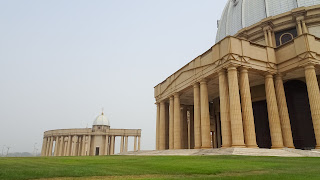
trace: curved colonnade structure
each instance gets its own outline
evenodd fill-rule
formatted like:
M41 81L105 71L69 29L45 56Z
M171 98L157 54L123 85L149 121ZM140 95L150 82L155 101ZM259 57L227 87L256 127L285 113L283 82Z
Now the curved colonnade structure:
M102 113L94 122L92 128L74 129L68 129L52 130L44 132L43 142L42 147L41 156L82 156L105 155L111 155L115 154L116 137L121 137L120 148L120 153L128 151L128 145L129 137L134 137L134 151L140 151L140 147L141 129L110 129L109 121L107 119Z

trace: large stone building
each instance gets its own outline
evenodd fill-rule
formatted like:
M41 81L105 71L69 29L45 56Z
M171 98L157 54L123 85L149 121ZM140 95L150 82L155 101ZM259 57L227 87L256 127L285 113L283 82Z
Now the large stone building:
M134 137L134 151L140 150L141 129L110 129L109 120L102 114L97 117L93 123L92 128L72 129L66 129L52 130L44 132L43 142L42 147L41 156L81 156L104 155L113 155L115 152L116 137L119 136L121 137L120 148L120 153L128 151L128 146L129 136Z
M320 0L229 0L224 10L220 21L215 45L174 73L154 88L157 108L156 149L218 148L222 147L273 148L292 148L307 149L320 148L320 105L319 78L320 70L320 5Z

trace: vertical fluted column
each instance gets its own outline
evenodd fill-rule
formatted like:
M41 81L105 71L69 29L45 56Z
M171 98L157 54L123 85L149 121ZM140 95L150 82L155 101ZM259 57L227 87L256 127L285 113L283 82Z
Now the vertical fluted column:
M78 136L74 136L74 141L73 152L73 156L77 156L78 144Z
M194 95L194 137L195 149L200 149L202 144L201 143L201 119L200 102L200 87L198 82L193 85Z
M66 156L71 156L71 150L72 142L72 138L69 134L68 138L68 142Z
M269 46L274 47L273 44L272 33L271 29L268 29L268 36L269 42Z
M91 152L91 135L89 135L88 146L88 155L89 157L92 153Z
M165 148L166 143L165 140L166 139L165 134L166 129L165 128L166 112L165 102L163 101L161 102L160 103L160 121L159 125L160 123L159 138L159 150L164 150Z
M237 68L232 66L228 68L228 77L229 89L230 109L231 128L232 138L232 147L245 147L244 141L243 128L242 116L241 109L239 91L238 75Z
M128 136L125 136L125 146L124 151L127 152L128 152Z
M63 152L64 142L64 137L62 136L60 136L59 141L59 152L58 156L63 156Z
M320 149L320 96L319 87L316 75L315 68L313 65L309 65L305 67L305 74L307 87L309 100L311 113L312 117L313 124L316 141L316 149Z
M279 113L281 128L282 133L283 141L284 146L290 148L294 148L293 139L292 134L290 120L287 105L285 93L283 83L282 76L279 74L278 74L275 79L275 84L276 96L278 105Z
M244 134L246 147L251 148L257 148L256 138L255 127L254 118L253 113L251 96L249 80L248 74L248 70L245 68L241 68L240 71L240 90L241 96L242 114L243 120Z
M219 73L219 84L220 104L220 111L221 125L222 145L223 148L231 147L232 141L231 129L230 114L229 97L229 93L228 82L225 70L221 70Z
M64 148L62 156L67 156L68 142L68 137L65 137L64 140Z
M137 151L137 136L134 136L134 151Z
M159 137L160 133L159 135L160 131L160 103L155 104L157 105L157 112L156 127L156 150L159 150Z
M114 154L115 140L115 136L112 135L111 138L111 146L110 155L113 155Z
M110 136L106 135L105 142L105 151L104 155L109 155L109 137Z
M45 156L46 148L47 140L48 139L44 137L43 140L41 152L41 156Z
M267 30L264 30L264 33L266 46L269 46L269 41L268 43L269 39L268 41L268 35Z
M52 156L53 147L53 143L54 139L53 138L55 137L51 136L50 139L50 143L49 152L49 156Z
M140 151L141 143L141 136L138 136L138 151Z
M59 150L59 137L58 136L54 139L56 139L55 141L54 150L53 156L54 154L54 156L58 156Z
M169 149L174 149L174 97L172 96L170 97L169 112Z
M298 35L301 35L303 33L302 30L301 21L299 20L297 20L297 31Z
M85 156L86 147L87 141L86 135L83 135L82 138L82 148L81 155L84 156Z
M279 115L277 102L275 92L274 84L273 80L273 76L271 74L267 74L265 78L266 97L268 113L269 122L270 132L272 144L272 149L276 149L283 148L283 144L282 133L281 128Z
M50 140L52 139L49 137L47 137L47 143L46 147L45 156L49 156Z
M180 107L180 96L177 92L174 96L174 149L181 149L181 124Z
M308 29L306 25L306 22L304 21L302 21L302 29L303 33L308 33Z
M123 153L124 143L124 136L121 136L120 149L120 153Z
M200 102L201 108L200 106L201 118L201 148L207 149L205 148L211 148L211 144L210 125L210 119L209 108L208 93L208 89L206 80L202 80L200 83Z

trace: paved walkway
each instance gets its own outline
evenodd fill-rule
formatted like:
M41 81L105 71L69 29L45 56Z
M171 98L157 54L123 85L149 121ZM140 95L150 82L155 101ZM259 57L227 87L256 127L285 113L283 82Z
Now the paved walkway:
M257 149L251 148L222 148L218 149L197 149L169 150L163 150L155 151L157 150L149 151L129 152L117 154L120 155L130 155L153 156L170 156L174 155L177 156L182 155L180 156L199 155L234 155L257 156L267 156L290 157L320 157L320 150L306 150L290 149L286 148L282 149L269 149L255 148Z

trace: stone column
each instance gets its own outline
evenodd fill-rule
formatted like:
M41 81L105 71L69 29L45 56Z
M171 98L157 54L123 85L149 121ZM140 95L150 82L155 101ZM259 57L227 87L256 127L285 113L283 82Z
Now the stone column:
M274 84L273 80L273 76L271 74L267 74L269 75L266 75L265 80L266 96L268 113L269 122L270 132L272 144L272 149L279 149L283 148L283 142L281 128L279 116L278 107L275 92Z
M199 83L195 83L193 86L194 94L194 137L195 149L200 149L202 144L201 143L201 118L200 101L200 88Z
M302 24L302 30L304 34L307 33L308 33L308 29L306 25L306 23L303 19Z
M92 155L91 150L91 135L89 135L88 146L88 156Z
M165 108L166 110L165 103L163 100L161 103L160 101L160 121L159 125L160 123L159 139L159 150L164 150L165 148L166 143L165 140L166 139L165 136L165 131L166 131L165 127L166 113Z
M229 93L228 82L225 70L221 70L219 73L219 84L220 104L220 111L221 125L222 145L223 148L231 147L232 141L231 129L230 114L229 97Z
M208 91L207 84L206 80L202 80L200 83L200 102L201 108L200 106L201 118L201 148L206 149L207 149L211 148L210 121L209 106L208 95Z
M298 36L302 34L302 30L301 21L299 20L297 20L297 30Z
M157 112L156 127L156 150L159 150L159 137L160 133L159 135L160 131L160 103L157 103Z
M255 127L253 112L251 95L250 88L248 73L248 70L245 68L241 68L240 71L240 92L241 96L242 114L243 120L244 134L246 147L251 148L257 148L256 138Z
M124 152L128 152L128 136L125 136L125 145Z
M49 152L49 156L52 156L53 144L53 142L54 140L52 135L50 138L50 143Z
M275 86L277 101L279 112L280 121L283 140L283 142L284 146L290 148L294 148L293 139L292 134L290 121L289 116L286 99L283 83L282 76L279 74L278 74L275 79Z
M111 146L110 155L113 155L114 154L115 140L115 136L112 135L111 138Z
M88 136L84 135L82 137L82 148L81 152L82 150L81 155L83 156L87 155L86 154L87 138L87 137Z
M45 153L46 151L47 138L45 138L44 136L43 140L41 152L41 156L45 156L47 154Z
M134 136L134 151L137 151L137 136Z
M169 114L169 149L174 149L174 97L172 96L170 97Z
M219 149L221 146L221 131L220 126L221 128L220 122L219 113L216 114L217 124L217 145Z
M269 46L268 40L269 42L268 38L268 35L267 30L264 30L264 33L266 46Z
M64 148L62 156L67 156L68 142L68 137L65 137L63 143L64 141Z
M55 140L56 138L55 143L55 152L54 156L59 156L60 145L59 141L60 142L59 140L59 136L56 136Z
M73 152L73 156L77 156L78 142L78 136L74 136L74 141Z
M177 93L175 93L174 96L174 149L181 149L181 140L182 142L181 135L181 124L180 107L180 95Z
M105 144L105 151L104 155L109 155L109 137L110 136L106 135Z
M124 143L124 136L121 136L120 150L120 153L123 153Z
M71 150L72 142L72 138L69 134L68 139L67 149L66 156L71 156Z
M141 143L141 136L138 136L138 151L140 151Z
M273 45L272 32L269 28L268 32L269 46L274 47Z
M241 109L239 93L239 89L238 76L237 68L232 66L228 68L228 77L229 89L230 109L231 128L232 138L232 147L245 147L244 141L243 128L242 116Z
M309 65L305 66L305 74L307 87L309 100L311 113L312 117L313 124L316 141L316 149L320 149L320 94L319 87L316 75L315 68L313 65Z
M63 156L63 153L64 141L63 142L64 137L62 136L60 136L59 141L59 152L58 156Z

